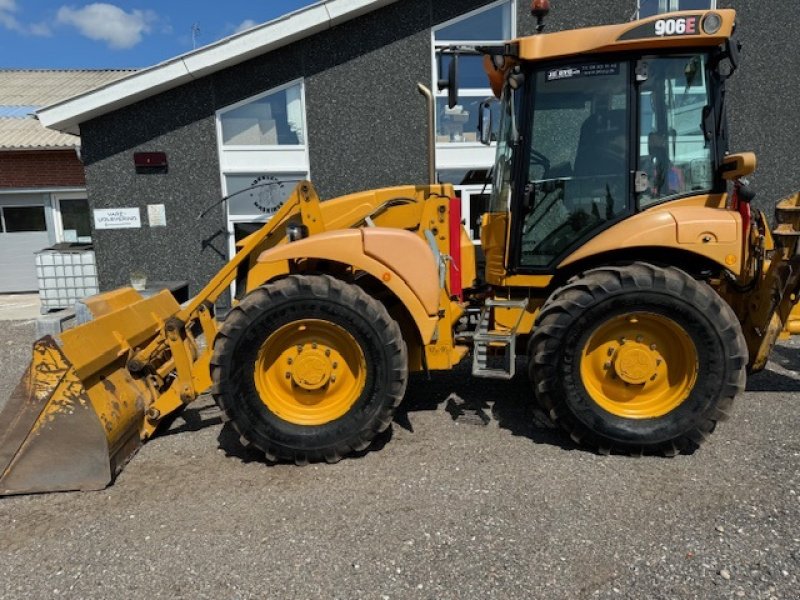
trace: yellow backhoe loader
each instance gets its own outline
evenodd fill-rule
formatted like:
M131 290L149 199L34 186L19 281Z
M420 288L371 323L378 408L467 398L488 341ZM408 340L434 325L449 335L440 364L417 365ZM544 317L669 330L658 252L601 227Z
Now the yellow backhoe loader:
M236 255L191 302L181 307L167 291L146 299L130 288L111 291L86 300L92 320L34 344L32 365L0 416L0 494L103 488L165 420L209 390L245 445L259 450L269 461L332 462L369 446L375 435L388 427L404 395L409 372L449 370L471 355L474 376L508 379L514 375L517 353L527 353L532 397L576 442L602 452L674 454L696 448L729 411L749 372L761 370L780 333L800 331L792 315L800 283L797 243L800 226L800 195L777 204L778 227L773 233L764 214L750 209L753 195L742 180L757 167L753 153L728 154L724 88L739 64L732 9L673 13L625 24L535 35L480 49L497 103L481 108L480 140L498 145L489 203L481 219L479 248L467 237L453 186L434 183L368 191L321 202L310 182L301 182L281 209L261 229L239 243ZM215 319L214 302L234 283L238 294L225 320ZM450 74L451 100L456 101L457 76ZM541 19L546 3L536 0L533 11ZM493 110L500 126L491 127Z

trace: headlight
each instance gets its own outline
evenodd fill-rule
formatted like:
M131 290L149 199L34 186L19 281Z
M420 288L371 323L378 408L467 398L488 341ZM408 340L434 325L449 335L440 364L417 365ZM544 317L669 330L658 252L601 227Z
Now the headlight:
M309 236L309 232L308 227L302 224L295 223L291 223L286 227L286 232L289 242L293 242L301 240L306 238Z
M722 20L721 16L716 13L709 13L704 17L702 24L702 28L704 32L709 35L713 35L717 33L721 29L722 25Z

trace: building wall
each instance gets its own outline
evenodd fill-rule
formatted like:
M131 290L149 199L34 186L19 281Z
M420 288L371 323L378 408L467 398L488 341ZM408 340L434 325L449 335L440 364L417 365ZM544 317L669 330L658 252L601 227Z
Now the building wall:
M74 150L5 151L0 152L0 188L14 189L21 188L69 187L81 187L85 185L85 176L83 166Z
M127 283L131 270L144 269L151 279L189 279L194 294L227 259L225 210L221 204L200 221L196 215L221 198L214 111L303 76L305 82L311 177L323 198L356 190L425 180L427 171L425 104L414 86L418 80L430 86L430 27L487 4L486 0L404 0L300 42L81 125L89 201L93 208L138 206L142 211L143 229L94 232L102 288L106 289ZM763 207L800 186L798 170L785 165L785 157L792 157L796 125L800 53L785 51L795 0L778 0L768 3L734 2L740 13L740 31L749 51L735 80L729 106L735 150L757 150L762 166L755 180ZM626 21L634 14L636 0L606 0L600 9L590 10L584 0L559 0L547 22L547 31ZM135 151L166 151L170 166L167 174L136 175L132 159ZM146 225L146 204L166 204L168 228L150 228ZM530 34L535 26L526 0L518 0L518 34Z
M361 189L426 180L427 169L425 105L415 86L418 81L431 85L430 27L488 3L482 0L403 0L318 35L83 124L81 131L89 201L92 208L140 207L143 218L143 229L94 232L101 287L106 290L127 283L132 270L144 269L151 279L188 279L193 294L227 261L225 210L221 205L202 220L195 219L202 209L220 200L221 191L214 111L300 77L305 78L307 117L312 180L324 199ZM134 151L165 151L170 166L167 174L136 175L133 163ZM145 222L147 203L165 203L168 228L149 228Z
M144 271L151 280L188 280L194 294L227 260L227 236L221 208L214 210L204 219L197 220L200 211L220 199L220 183L213 112L213 88L200 80L82 125L82 151L86 172L88 199L91 208L139 207L142 221L142 229L94 230L93 235L101 290L129 284L131 271ZM167 153L169 165L167 174L136 174L133 155L137 151L162 151ZM167 227L150 228L147 222L147 204L165 204Z
M588 3L584 0L560 0L556 2L551 2L551 12L545 19L545 33L592 26L607 25L629 21L634 15L636 8L636 0L605 0L600 3ZM536 21L530 12L531 2L524 0L517 0L517 31L519 36L532 35L535 31Z
M772 218L776 201L800 190L800 170L797 166L798 147L800 136L800 54L795 43L798 8L797 0L771 0L767 3L738 0L719 0L719 8L736 8L738 18L737 37L743 44L740 68L731 80L728 114L731 133L731 152L753 151L758 155L759 167L750 181L758 194L754 204Z

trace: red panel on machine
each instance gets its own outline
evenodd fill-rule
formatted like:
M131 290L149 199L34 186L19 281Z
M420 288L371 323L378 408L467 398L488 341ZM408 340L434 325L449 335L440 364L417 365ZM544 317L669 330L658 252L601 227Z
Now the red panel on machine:
M461 278L461 229L462 225L461 200L458 198L450 198L449 225L450 253L451 259L449 270L450 278L450 291L451 295L456 296L461 300L463 299L463 292Z

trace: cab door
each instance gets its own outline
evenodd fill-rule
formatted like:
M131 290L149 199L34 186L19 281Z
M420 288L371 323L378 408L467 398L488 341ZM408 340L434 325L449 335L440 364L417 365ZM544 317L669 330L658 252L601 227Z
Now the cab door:
M524 273L551 272L563 257L595 235L633 212L631 187L634 164L632 157L634 89L630 61L609 60L600 62L570 62L533 70L528 78L529 117L524 124L527 158L518 175L515 203L518 208L512 220L510 260L513 271Z

